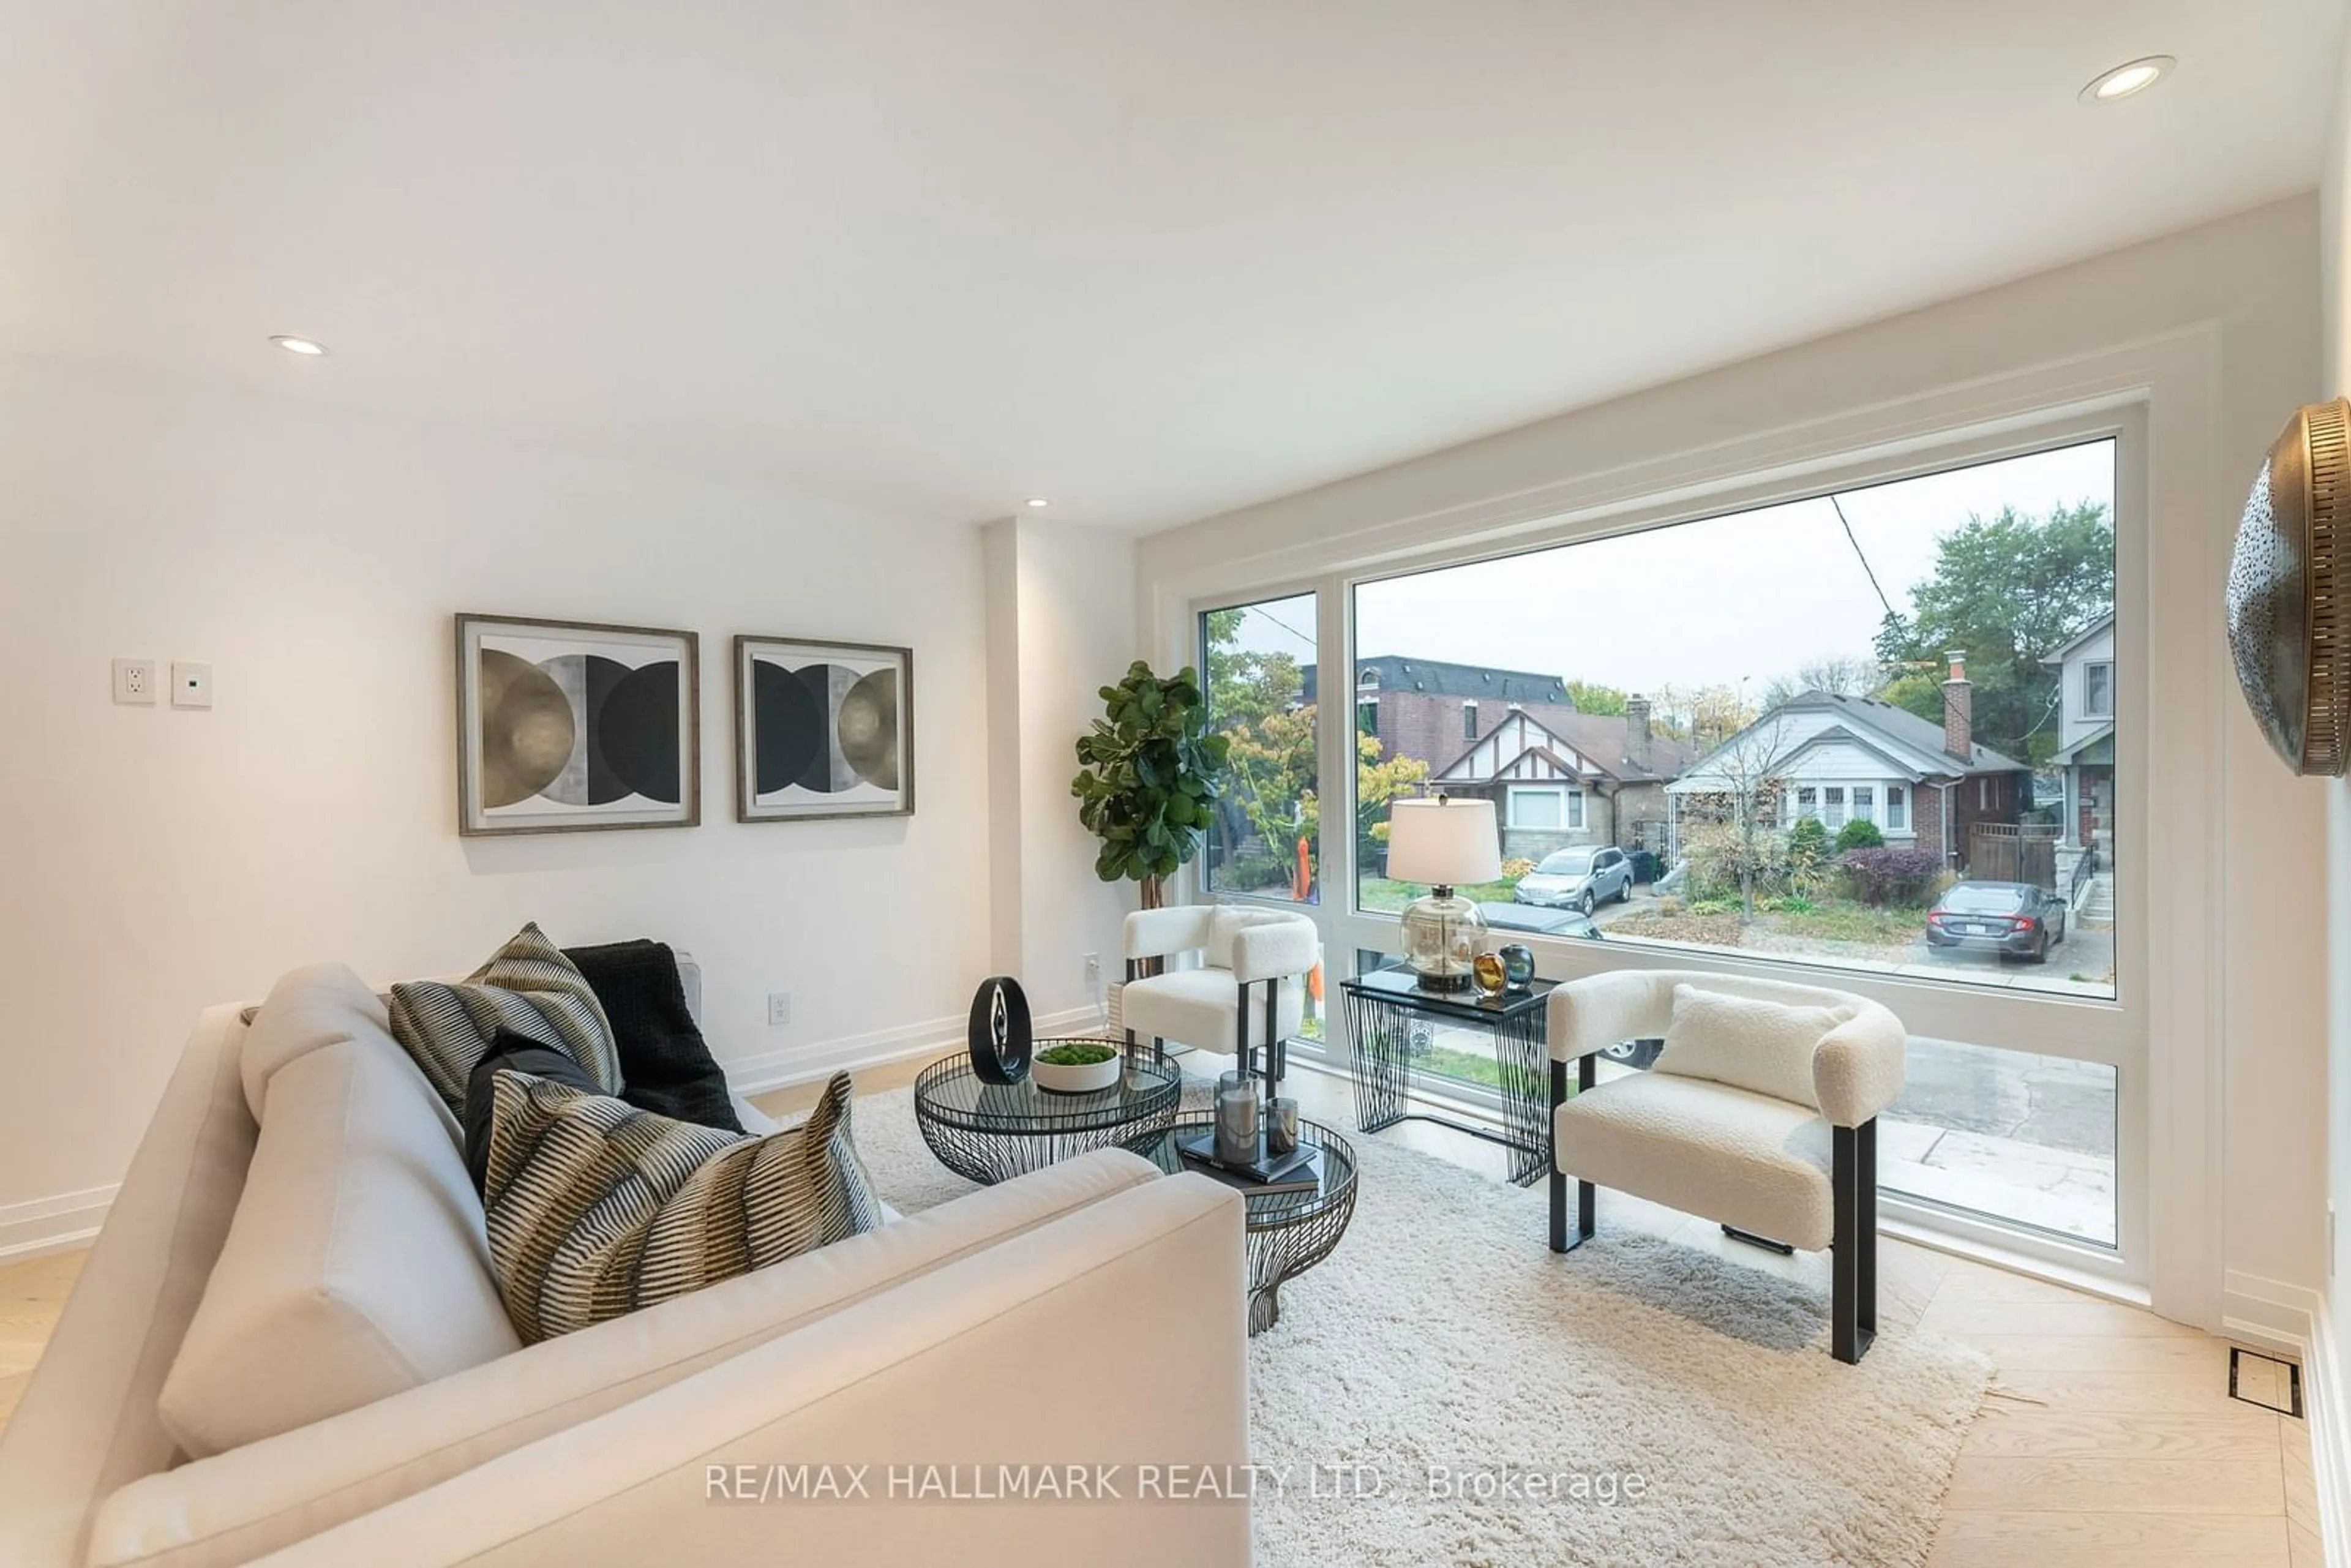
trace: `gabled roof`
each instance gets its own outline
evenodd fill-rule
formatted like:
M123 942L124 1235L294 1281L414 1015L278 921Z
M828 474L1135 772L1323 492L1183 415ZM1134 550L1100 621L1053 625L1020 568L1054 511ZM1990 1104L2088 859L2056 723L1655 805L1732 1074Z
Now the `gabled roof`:
M2110 612L2085 628L2040 661L2043 666L2059 665L2077 649L2114 625L2115 615Z
M1877 698L1845 696L1813 689L1793 697L1728 739L1684 770L1685 776L1705 772L1707 759L1736 747L1778 715L1793 712L1823 712L1832 716L1830 724L1797 747L1799 752L1831 738L1855 743L1897 765L1899 770L1915 778L1946 775L1966 776L2026 770L2024 765L1987 747L1976 744L1965 762L1945 751L1943 727Z
M1501 727L1514 720L1522 720L1532 731L1560 743L1560 747L1583 758L1605 777L1619 783L1663 782L1676 778L1688 765L1694 747L1652 733L1650 767L1635 766L1625 755L1631 725L1627 716L1573 713L1541 718L1520 710L1506 714L1470 743L1436 776L1446 779ZM1557 752L1539 741L1522 749L1511 762L1535 752L1548 757L1571 774L1578 774Z
M2051 759L2053 765L2064 766L2078 760L2085 753L2103 743L2111 746L2116 727L2114 722L2108 721L2096 729L2056 752Z

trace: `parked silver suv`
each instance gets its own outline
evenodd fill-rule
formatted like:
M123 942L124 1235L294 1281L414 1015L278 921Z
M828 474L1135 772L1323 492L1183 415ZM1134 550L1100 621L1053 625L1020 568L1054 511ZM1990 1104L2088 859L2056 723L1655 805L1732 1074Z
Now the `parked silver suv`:
M1633 864L1625 853L1615 846L1567 848L1552 852L1518 883L1513 893L1516 902L1551 907L1572 907L1588 915L1603 900L1630 901L1633 885Z

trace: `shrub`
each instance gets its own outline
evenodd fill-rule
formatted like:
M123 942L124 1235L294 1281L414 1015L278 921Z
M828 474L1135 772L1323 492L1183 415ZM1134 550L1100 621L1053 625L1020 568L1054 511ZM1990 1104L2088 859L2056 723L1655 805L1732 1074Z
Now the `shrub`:
M1825 826L1817 818L1801 817L1787 831L1788 849L1792 858L1802 855L1826 856L1829 841Z
M1732 823L1708 823L1691 828L1685 837L1688 892L1698 900L1742 898L1747 883L1759 897L1785 889L1790 880L1787 839L1779 833L1759 830L1750 842Z
M1524 857L1511 857L1501 862L1500 871L1502 879L1515 882L1532 873L1535 868L1535 862Z
M1884 848L1886 841L1874 821L1855 818L1846 822L1837 834L1834 842L1834 850L1841 855L1855 850Z
M1849 850L1838 861L1860 898L1872 904L1914 904L1927 902L1944 871L1940 855L1932 850L1879 847Z

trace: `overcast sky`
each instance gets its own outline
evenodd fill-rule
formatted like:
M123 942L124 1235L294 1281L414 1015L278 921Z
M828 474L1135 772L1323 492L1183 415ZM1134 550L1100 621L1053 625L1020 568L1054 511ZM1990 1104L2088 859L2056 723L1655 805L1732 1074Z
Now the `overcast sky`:
M1549 674L1637 691L1750 681L1752 690L1814 658L1869 654L1885 612L1862 559L1899 612L1908 612L1910 588L1931 576L1939 538L2006 505L2036 516L2088 499L2112 507L2113 446L2101 442L1840 494L1859 552L1824 497L1365 585L1357 591L1358 656L1414 656ZM1311 598L1272 603L1243 620L1243 643L1314 662Z

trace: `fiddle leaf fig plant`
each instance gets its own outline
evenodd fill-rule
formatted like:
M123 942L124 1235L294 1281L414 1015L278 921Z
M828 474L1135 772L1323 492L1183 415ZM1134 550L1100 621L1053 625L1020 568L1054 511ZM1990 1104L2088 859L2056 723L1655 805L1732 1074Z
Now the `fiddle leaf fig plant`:
M1172 677L1160 678L1144 662L1135 661L1119 684L1099 688L1106 711L1075 744L1081 769L1071 783L1081 823L1102 841L1095 872L1105 883L1130 879L1141 883L1144 907L1158 907L1166 878L1196 856L1211 819L1229 745L1228 737L1209 732L1206 699L1195 669L1187 665Z

